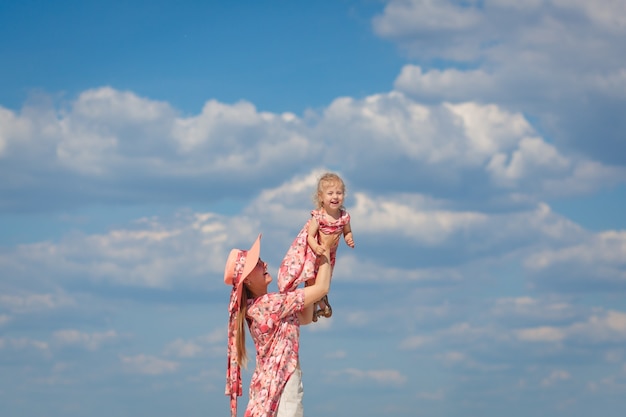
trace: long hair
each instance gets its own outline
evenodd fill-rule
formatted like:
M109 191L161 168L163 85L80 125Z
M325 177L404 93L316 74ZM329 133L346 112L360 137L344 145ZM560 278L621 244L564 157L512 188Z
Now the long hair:
M249 291L245 284L243 286L242 293L236 320L237 332L236 340L237 354L237 362L240 367L247 368L247 356L245 338L245 328L247 309L247 303L250 296Z

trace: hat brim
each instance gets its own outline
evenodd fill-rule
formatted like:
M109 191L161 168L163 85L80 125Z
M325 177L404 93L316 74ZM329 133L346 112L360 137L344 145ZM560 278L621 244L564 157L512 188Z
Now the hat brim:
M257 264L260 256L260 247L261 235L260 233L252 246L247 252L246 259L242 273L241 281L245 280L249 274L253 271Z
M245 279L253 270L258 262L260 255L260 245L261 235L260 233L252 246L246 253L246 258L241 276L237 282L237 286L240 287ZM237 249L232 249L227 259L224 275L224 283L228 285L233 285L233 275L234 267L237 257L241 250Z

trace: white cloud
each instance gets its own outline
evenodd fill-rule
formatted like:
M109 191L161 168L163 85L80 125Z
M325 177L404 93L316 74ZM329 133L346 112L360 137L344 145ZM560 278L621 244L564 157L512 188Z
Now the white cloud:
M304 180L289 181L275 188L266 189L244 209L241 215L228 217L209 212L193 212L183 209L173 216L145 218L109 231L93 234L71 233L56 241L46 241L22 245L0 256L0 265L9 275L35 282L68 282L97 284L164 289L208 289L220 285L220 279L206 280L207 276L220 276L227 253L233 247L247 247L260 231L264 234L263 255L275 268L299 229L309 217L307 207L315 175L310 175ZM453 201L439 200L419 194L391 194L374 197L367 193L356 191L350 208L357 249L341 246L335 275L346 281L371 282L381 281L448 283L463 281L466 272L470 275L492 268L494 263L522 259L530 253L539 253L547 248L564 247L587 237L587 233L577 225L553 212L545 203L531 210L506 213L488 213L458 209ZM74 302L69 296L61 294L17 295L8 294L0 298L0 304L15 311L28 309L57 308Z
M461 352L455 351L447 351L449 352L442 353L440 356L441 359L449 365L454 364L460 362L464 362L468 360L467 355Z
M179 338L167 344L164 350L164 354L182 358L191 358L209 355L220 356L224 354L224 348L227 332L226 327L216 329L211 333L188 340Z
M169 104L142 98L131 92L119 91L109 87L84 91L80 94L69 110L63 113L59 121L59 140L56 150L56 155L63 166L88 175L107 176L119 169L127 169L126 162L130 156L143 169L156 169L155 163L162 154L158 147L166 144L162 129L171 123L175 114Z
M564 370L554 370L547 376L541 381L541 385L545 387L552 386L559 382L565 381L571 379L572 377L570 373Z
M55 343L61 346L79 346L90 351L98 350L103 344L115 342L121 337L115 330L110 330L103 332L96 332L90 333L84 332L74 329L62 329L54 332L53 337Z
M415 205L415 199L406 198L406 202L402 195L395 199L385 197L371 198L363 193L356 193L355 198L355 205L350 211L354 217L358 218L362 226L361 233L374 235L389 234L404 235L410 239L427 246L440 244L454 235L471 229L483 227L489 217L481 213L440 210L424 210L420 207Z
M0 349L6 349L10 348L16 351L34 350L43 354L48 355L50 350L50 345L46 342L30 338L24 337L15 338L11 337L0 337Z
M599 0L592 3L582 0L551 0L557 6L578 11L600 26L619 33L626 31L626 3L614 0Z
M365 370L353 368L346 368L335 371L329 372L333 380L345 380L346 378L353 383L361 383L365 384L374 383L379 385L392 386L403 386L407 380L407 377L397 370L391 369Z
M373 27L380 36L393 40L420 65L405 65L395 84L396 89L414 97L432 102L464 102L497 103L504 108L513 109L533 117L535 123L556 142L570 146L600 160L623 165L625 149L621 139L624 126L620 111L626 99L625 55L621 52L626 22L623 2L610 0L594 2L558 0L517 2L505 0L466 3L447 0L437 2L422 0L392 0L373 22Z
M493 314L497 317L501 317L504 319L519 319L540 320L544 322L555 321L571 320L575 318L577 313L575 307L570 303L561 299L542 299L525 296L519 297L507 297L496 300L492 310Z
M76 305L74 298L64 293L58 293L38 294L6 294L0 295L0 307L3 307L15 313L24 313L58 309L59 308Z
M231 155L230 163L237 164L245 161L255 163L255 152L256 146L251 146L249 141L245 144L241 142L240 138L257 139L259 131L268 133L265 139L271 141L266 145L280 146L279 153L301 154L305 152L308 142L297 134L300 121L294 114L286 113L281 115L268 112L258 112L252 103L243 101L230 105L224 104L214 100L209 100L205 104L200 115L186 118L178 118L173 127L172 136L179 144L179 151L186 153L209 147L223 155ZM224 169L233 169L225 164L217 168ZM243 157L239 162L236 157ZM244 158L245 153L250 157ZM273 137L268 134L273 132Z
M523 138L519 143L518 148L509 156L503 153L498 153L493 156L488 166L489 171L493 173L494 182L507 186L513 185L517 181L523 178L527 178L542 173L541 177L545 179L556 174L557 175L567 171L570 166L570 161L560 155L553 145L545 143L541 138Z
M352 187L363 190L374 189L412 194L419 188L424 195L449 195L462 187L467 177L473 178L473 186L464 192L491 198L513 202L524 194L529 201L556 191L563 195L585 192L626 180L626 169L601 164L573 154L567 154L538 134L523 113L495 104L481 104L473 100L424 104L396 91L373 95L359 100L347 97L338 98L318 114L311 113L301 120L292 116L258 112L250 103L241 102L231 106L210 100L200 115L180 118L168 104L139 97L133 93L104 88L83 92L66 111L43 108L23 109L19 115L4 110L5 165L0 168L7 180L0 207L24 207L52 189L59 193L58 204L82 205L103 200L142 201L208 201L226 198L237 188L239 195L253 195L268 188L277 193L282 183L288 190L309 182L320 169L319 160L332 167L339 167Z
M166 346L165 350L165 354L172 355L183 358L190 358L198 356L204 351L203 347L196 343L192 341L186 341L181 339L177 339Z
M446 50L447 56L456 59L469 59L474 49L468 47L471 43L464 39L464 35L483 26L485 22L483 16L475 9L468 7L458 7L445 1L421 0L403 1L388 1L383 14L373 19L373 26L376 33L383 37L407 40L400 45L412 52L424 43L410 41L432 32L450 34L453 40ZM421 53L424 55L428 54L428 50Z
M606 231L591 236L590 239L581 243L556 250L547 250L533 255L529 257L526 263L527 267L534 269L539 269L546 268L557 263L561 264L574 262L579 264L588 266L595 265L599 262L619 265L623 264L626 257L626 231Z
M58 242L42 242L19 246L12 255L0 255L0 264L8 271L36 280L44 281L54 276L63 281L74 280L88 280L96 283L107 282L123 286L136 286L156 288L170 288L174 282L179 286L210 286L218 284L217 280L207 281L203 278L222 270L227 253L237 240L249 236L249 241L258 228L250 226L255 222L244 218L227 219L210 213L190 213L183 210L176 219L168 219L172 223L164 223L159 219L141 219L127 229L119 228L105 233L88 235L73 233L65 236ZM1 300L2 304L26 302L21 297L8 296ZM51 302L54 298L40 297L40 303L44 300ZM29 302L34 303L32 296Z
M425 71L419 66L409 64L404 66L395 81L394 86L397 90L426 100L439 99L444 96L446 100L455 102L464 101L472 97L476 98L483 97L490 91L493 95L493 90L496 86L494 77L482 69L465 71L454 68L442 69L433 69Z
M13 111L0 107L0 158L2 158L8 147L11 142L16 140L29 138L31 134L31 128L28 118L17 116Z
M608 342L619 342L626 341L626 313L619 311L610 310L610 311L595 314L586 321L572 324L568 329L568 333L574 338L586 340L597 343Z
M533 342L558 342L563 340L566 336L563 330L559 329L555 327L545 326L540 326L542 327L537 327L518 330L516 333L519 340Z
M525 259L525 266L533 276L536 285L556 284L569 282L570 285L577 284L571 290L578 291L580 285L585 283L595 285L597 290L616 288L624 288L626 284L626 272L624 268L626 256L626 231L607 231L593 234L557 248L542 249L531 254Z
M400 349L412 350L417 349L426 344L432 341L432 337L420 335L414 335L403 340L400 344Z
M164 360L154 356L141 354L133 356L120 356L120 360L125 369L130 372L148 375L158 375L170 373L177 371L179 367L179 363L177 362Z
M609 311L596 313L590 316L585 320L576 322L562 326L544 326L521 329L514 332L519 340L531 342L552 342L575 341L586 344L609 343L619 343L626 340L626 313L618 311L610 310Z
M376 157L385 159L400 154L413 159L421 160L428 156L435 145L432 137L437 127L432 117L431 109L396 92L372 95L361 100L345 97L337 98L325 109L314 133L315 137L324 138L329 145L324 161L329 164L342 166L344 170L354 165L366 161L354 159L356 157L369 159ZM344 149L356 152L352 156L339 151Z

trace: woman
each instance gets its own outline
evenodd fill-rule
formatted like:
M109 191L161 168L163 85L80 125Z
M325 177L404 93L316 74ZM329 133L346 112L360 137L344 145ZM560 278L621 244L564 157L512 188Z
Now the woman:
M260 234L249 251L232 249L226 262L224 282L232 287L229 308L228 361L226 392L230 397L232 417L237 417L237 397L242 394L240 367L246 365L245 333L244 320L247 324L256 348L256 367L251 379L248 405L244 417L291 417L302 416L302 396L301 373L299 365L299 325L311 323L313 316L313 305L328 293L330 286L331 268L329 259L330 249L338 243L339 234L322 237L323 254L319 258L319 267L314 283L287 293L267 293L268 286L272 279L267 270L267 264L260 259Z

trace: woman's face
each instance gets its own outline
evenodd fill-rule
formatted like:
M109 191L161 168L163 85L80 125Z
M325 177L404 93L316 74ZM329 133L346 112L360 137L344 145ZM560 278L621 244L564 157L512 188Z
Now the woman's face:
M246 279L246 283L251 292L256 296L266 294L268 286L272 279L271 275L267 271L267 265L263 260L259 259L256 266L250 273Z

